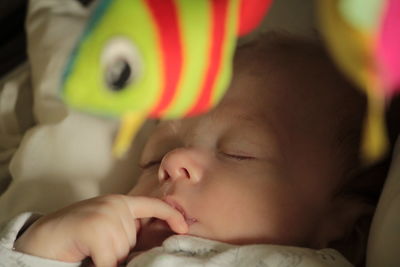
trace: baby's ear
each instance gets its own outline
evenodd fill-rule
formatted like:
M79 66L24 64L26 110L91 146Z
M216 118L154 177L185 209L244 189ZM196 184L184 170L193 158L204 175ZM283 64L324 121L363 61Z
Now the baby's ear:
M356 226L360 221L361 218L372 217L374 211L374 207L363 200L359 198L348 196L346 197L337 195L326 212L326 216L321 220L320 227L317 232L313 244L315 248L321 248L332 247L332 244L337 244L343 240L347 240L357 231ZM366 231L365 235L367 235Z

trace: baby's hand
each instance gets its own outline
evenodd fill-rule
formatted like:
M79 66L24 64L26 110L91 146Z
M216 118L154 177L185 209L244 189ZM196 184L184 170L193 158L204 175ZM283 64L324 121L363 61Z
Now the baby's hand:
M131 249L135 246L137 233L140 227L140 218L154 217L166 221L174 232L181 233L187 232L188 227L181 213L162 201L157 199L144 197L135 197L123 195L109 195L91 199L76 203L47 216L42 217L26 230L20 238L15 242L15 249L24 253L65 262L78 262L83 260L87 257L91 257L96 266L116 266L127 257Z

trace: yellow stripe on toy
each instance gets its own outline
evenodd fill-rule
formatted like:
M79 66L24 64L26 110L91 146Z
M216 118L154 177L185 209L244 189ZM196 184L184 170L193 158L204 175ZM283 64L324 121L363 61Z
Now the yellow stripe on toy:
M361 151L361 155L362 159L365 164L369 164L374 162L380 159L387 152L389 143L386 135L385 120L385 104L382 96L373 96L372 93L367 94L368 100L368 105L366 117L364 123L364 133L362 143ZM367 89L368 93L374 91L371 89Z
M113 155L119 158L121 157L126 153L130 146L131 141L147 117L147 113L131 112L124 114L122 119L121 126L116 139L113 150Z

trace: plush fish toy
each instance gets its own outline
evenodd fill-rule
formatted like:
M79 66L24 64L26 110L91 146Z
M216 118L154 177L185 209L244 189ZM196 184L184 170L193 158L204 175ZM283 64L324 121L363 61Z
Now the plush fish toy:
M372 162L380 158L386 152L388 143L384 123L385 106L395 94L400 93L400 0L318 0L319 24L328 46L340 68L361 88L366 92L368 100L368 110L366 119L363 146L363 154L365 162Z
M271 0L100 0L79 42L75 48L67 65L62 81L62 96L71 107L83 111L120 119L121 126L113 152L120 156L126 152L136 132L146 118L178 118L200 114L209 110L217 104L228 87L231 77L232 59L237 37L246 34L258 26L270 5Z

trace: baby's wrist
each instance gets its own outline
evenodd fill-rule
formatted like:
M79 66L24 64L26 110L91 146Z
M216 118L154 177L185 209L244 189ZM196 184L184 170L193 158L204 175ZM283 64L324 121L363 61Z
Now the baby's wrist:
M26 254L33 256L49 259L63 261L62 259L58 259L54 254L54 244L50 240L49 236L53 234L39 223L40 219L21 232L15 241L13 250Z
M36 221L30 226L18 237L14 243L14 250L21 253L45 259L68 263L77 263L88 257L80 249L75 235L69 231L70 227L59 227L60 223L59 219L54 219L53 217L45 216Z
M31 225L22 231L17 238L14 243L13 250L26 254L29 254L35 256L39 256L34 253L34 248L40 247L40 243L37 242L35 236L35 231L32 231L33 225L35 224Z

